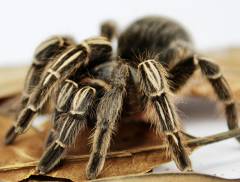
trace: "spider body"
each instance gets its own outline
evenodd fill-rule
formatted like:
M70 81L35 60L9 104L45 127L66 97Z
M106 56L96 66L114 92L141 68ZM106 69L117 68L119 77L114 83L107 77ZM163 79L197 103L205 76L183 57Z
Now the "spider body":
M119 121L126 117L136 118L141 117L152 124L158 133L163 133L171 155L178 168L183 171L192 171L191 163L183 143L182 134L183 129L179 125L179 120L174 104L171 100L171 92L176 94L198 68L200 69L215 91L220 101L224 104L227 121L229 129L238 128L238 120L236 106L229 87L217 65L198 55L193 46L190 36L177 22L161 17L145 17L133 23L119 36L117 55L112 56L111 40L116 34L114 25L108 22L102 25L101 30L102 37L87 39L78 45L68 38L54 38L42 43L36 52L45 56L36 55L27 77L23 95L21 109L16 122L6 135L6 144L12 143L15 138L29 127L33 117L37 115L46 102L47 98L53 93L56 93L55 106L52 119L54 128L50 131L46 144L46 149L36 169L41 173L45 173L53 169L63 156L67 147L73 144L78 134L86 126L95 126L92 149L86 172L87 178L94 179L101 171L104 164L112 135ZM36 75L32 70L39 69L37 63L41 63L40 74Z
M183 44L189 45L189 47L193 48L193 44L189 35L182 26L172 20L166 18L160 17L147 17L137 21L131 25L121 34L119 38L118 49L118 55L122 58L132 61L136 60L136 57L141 56L139 57L148 56L155 56L169 52L176 43L180 42ZM160 59L159 61L165 65L167 61L166 59Z

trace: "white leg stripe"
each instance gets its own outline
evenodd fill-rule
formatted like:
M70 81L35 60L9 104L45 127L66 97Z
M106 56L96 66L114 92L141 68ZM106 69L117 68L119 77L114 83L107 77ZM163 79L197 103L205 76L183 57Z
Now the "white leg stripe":
M52 75L53 75L58 79L59 79L61 75L56 71L52 70L53 69L48 69L48 71L47 72L51 74Z
M88 44L92 44L95 45L93 44L98 45L107 45L111 46L111 43L105 38L107 37L100 36L99 37L88 39L84 41Z
M145 61L139 64L139 66L142 66L144 70L144 71L147 75L148 78L152 85L156 90L158 93L161 89L161 77L156 67L152 64L153 60L148 60L146 61ZM147 62L149 64L150 68L150 70L147 66Z
M159 103L157 103L157 105L160 111L160 114L161 118L159 118L161 123L165 125L164 127L166 128L167 127L166 124L166 119L163 111ZM161 122L161 120L162 120L162 121Z
M67 79L66 82L73 84L76 88L78 88L78 84L75 82L71 80Z
M32 105L29 105L27 108L35 112L37 111L36 107Z
M33 60L33 64L38 65L38 66L45 65L47 63L37 60L35 57Z
M155 92L150 94L151 97L160 96L165 93L166 93L164 89L160 90L162 91Z
M90 54L91 53L91 49L88 43L85 42L87 41L83 41L83 42L80 43L82 44L79 44L86 48L87 53Z
M56 140L55 143L56 143L62 147L62 148L66 148L66 145L62 142L58 140Z
M217 79L221 77L223 75L221 74L223 73L219 72L213 75L207 75L207 78L212 79Z
M78 51L80 52L77 52L67 59L57 70L58 71L62 71L60 70L64 69L64 67L65 67L73 61L82 54L82 51Z
M73 110L69 112L73 115L83 115L85 113L82 111L73 111Z
M168 102L166 98L164 98L164 100L167 106L168 113L170 118L170 122L173 123L171 125L175 126L173 115L171 110L170 109L169 103Z
M199 66L199 61L196 55L195 54L193 58L194 64L195 66Z

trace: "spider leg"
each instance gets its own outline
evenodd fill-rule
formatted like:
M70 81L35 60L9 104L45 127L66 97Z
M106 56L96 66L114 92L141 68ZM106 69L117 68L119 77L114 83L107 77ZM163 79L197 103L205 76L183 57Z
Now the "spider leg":
M59 119L63 113L65 113L69 112L73 96L73 95L76 91L78 89L78 85L75 81L68 79L66 79L63 84L63 85L59 90L56 99L56 104L51 121L53 122L53 126L48 135L45 145L47 147L53 142L58 133L58 129L61 125L61 122L59 122Z
M148 114L149 119L151 123L155 126L158 133L163 132L169 145L170 152L177 166L180 170L187 171L191 170L191 162L182 141L180 129L179 124L179 118L177 117L176 110L170 99L169 88L166 78L166 72L164 68L157 62L153 60L148 60L139 64L138 69L138 74L140 81L140 87L144 94L148 99L147 110L146 114Z
M18 116L15 124L9 130L6 135L5 141L6 145L12 143L16 137L20 134L25 132L29 127L33 119L39 112L39 111L43 106L55 87L58 83L74 74L76 70L80 71L88 65L100 64L98 63L92 63L91 60L102 61L106 61L111 55L111 50L112 50L110 42L105 39L107 38L101 37L90 39L85 40L82 44L75 46L70 47L59 55L50 66L42 77L40 82L31 95L27 104L26 107L21 110Z
M42 156L39 163L37 167L37 170L41 173L45 173L49 171L58 164L60 160L63 156L66 150L66 148L74 143L79 132L83 129L86 124L86 117L88 113L92 106L95 97L96 91L93 87L88 86L84 86L74 94L74 97L72 102L71 107L69 112L61 115L59 118L63 124L61 127L60 131L57 138L55 140L46 150ZM64 103L65 98L60 98L60 102Z
M124 96L126 91L125 92L126 83L128 75L128 65L119 63L121 64L113 71L112 82L111 81L112 88L104 94L98 105L97 110L97 120L96 127L93 138L93 143L92 150L86 171L86 175L88 179L94 179L101 171L103 167L106 157L108 149L110 145L110 140L115 128L116 123L119 115L120 115L123 103Z
M59 53L66 49L70 46L74 44L74 43L71 39L67 37L62 37L56 36L50 38L43 42L36 48L33 61L29 69L25 80L24 87L21 100L21 107L19 108L23 108L27 103L30 96L33 91L33 87L34 89L38 84L43 73L46 68L54 59Z
M113 38L118 36L117 33L117 26L115 22L113 21L106 21L102 23L100 29L100 35L107 37L110 40L114 39Z
M202 72L203 76L204 74L213 88L218 98L225 106L225 113L227 121L228 127L230 129L234 129L239 127L237 109L236 103L235 102L230 88L226 80L222 74L218 65L209 61L208 59L200 57L194 56L186 59L177 64L177 65L170 70L170 76L169 80L173 83L171 88L173 92L177 92L187 81L198 68L200 68ZM237 140L240 142L240 138L238 136Z
M43 76L40 82L31 95L27 104L20 112L17 118L17 120L14 124L10 129L6 135L5 141L6 145L12 143L17 136L18 135L25 132L28 128L30 126L31 122L36 115L43 106L50 94L55 85L58 83L59 79L61 79L61 74L65 78L67 74L73 72L73 69L76 69L74 65L77 67L83 62L79 61L82 60L87 59L86 54L80 47L71 47L65 51L58 57L50 67Z

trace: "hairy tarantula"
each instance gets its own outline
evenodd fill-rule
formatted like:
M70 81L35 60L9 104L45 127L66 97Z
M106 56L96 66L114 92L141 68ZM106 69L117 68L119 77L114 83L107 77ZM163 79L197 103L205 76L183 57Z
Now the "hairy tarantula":
M171 93L177 93L185 84L198 68L211 84L220 101L224 104L227 122L229 129L238 128L238 120L236 106L229 87L218 66L207 59L198 55L187 32L178 23L163 17L153 16L140 19L133 23L122 33L118 37L117 55L113 56L112 51L111 40L117 35L115 26L109 22L101 25L101 36L84 40L81 44L76 44L70 37L54 37L40 44L36 50L34 59L27 75L24 90L22 96L21 108L16 121L7 133L5 143L11 144L17 136L25 132L29 127L32 120L40 111L46 103L48 98L55 95L55 110L53 114L53 126L46 141L46 149L36 169L41 173L45 173L53 169L63 156L67 148L74 143L78 133L82 131L85 126L95 126L91 153L86 172L87 179L96 178L103 168L112 135L120 118L131 116L140 116L153 125L158 133L163 133L173 159L180 171L192 171L191 162L183 144L182 133L174 104L171 100Z

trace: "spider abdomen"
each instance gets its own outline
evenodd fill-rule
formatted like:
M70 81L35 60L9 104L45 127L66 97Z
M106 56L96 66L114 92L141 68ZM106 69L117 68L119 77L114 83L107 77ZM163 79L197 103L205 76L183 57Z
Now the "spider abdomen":
M191 43L191 39L189 35L182 26L175 22L169 19L162 17L155 16L151 16L140 19L136 21L132 24L120 35L118 45L118 55L122 58L127 59L132 61L136 60L136 57L144 57L145 55L149 55L153 56L160 53L160 52L168 49L174 41L179 41L186 42L187 44Z

